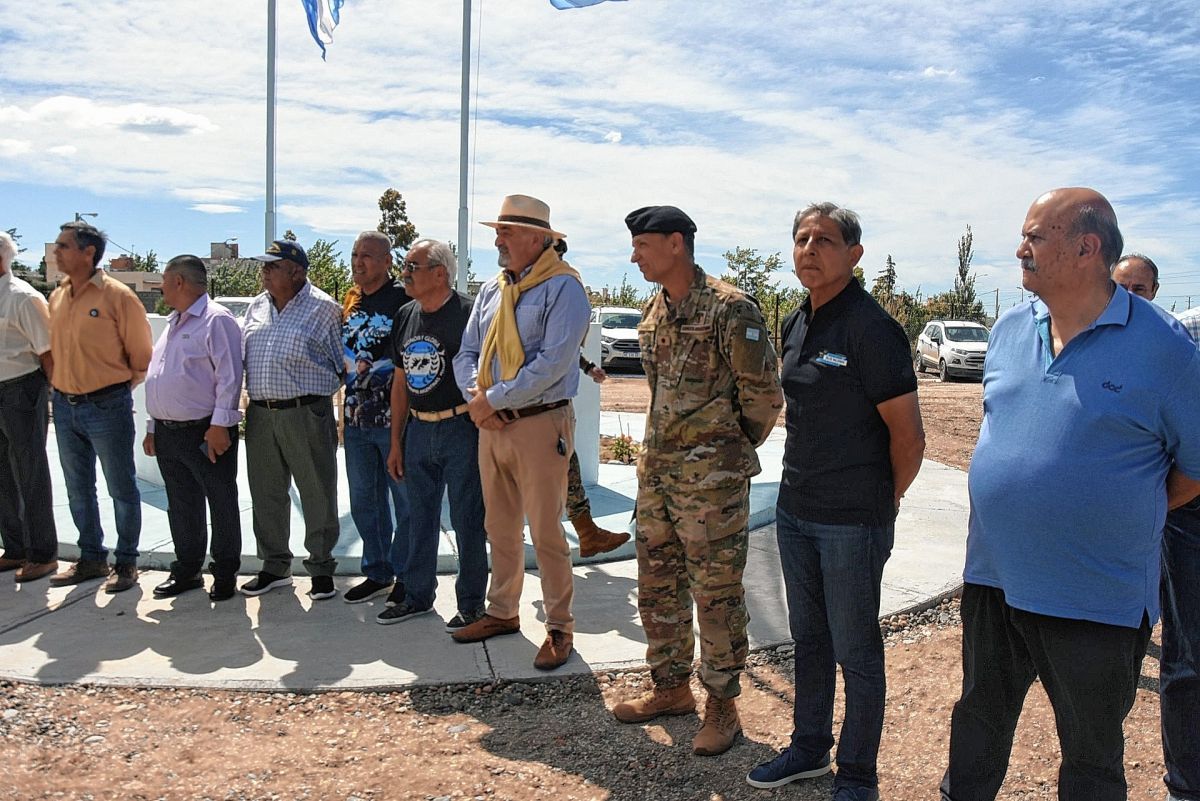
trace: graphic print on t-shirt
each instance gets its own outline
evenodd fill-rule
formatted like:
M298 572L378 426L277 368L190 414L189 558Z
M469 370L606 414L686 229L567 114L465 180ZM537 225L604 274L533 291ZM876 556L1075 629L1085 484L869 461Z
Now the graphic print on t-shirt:
M343 349L346 366L346 424L359 427L390 427L390 390L394 367L393 361L385 356L392 328L392 318L386 315L359 310L349 316L343 326Z
M435 338L424 335L418 335L405 343L402 359L404 371L410 391L418 395L427 394L437 387L446 372L447 364L442 347Z

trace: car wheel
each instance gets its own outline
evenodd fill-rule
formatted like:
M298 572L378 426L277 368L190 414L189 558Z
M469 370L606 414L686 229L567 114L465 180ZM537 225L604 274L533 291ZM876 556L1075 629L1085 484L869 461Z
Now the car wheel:
M923 360L919 352L915 355L914 363L914 367L917 373L924 374L926 370Z
M946 362L943 358L939 363L939 378L941 382L950 382L951 378Z

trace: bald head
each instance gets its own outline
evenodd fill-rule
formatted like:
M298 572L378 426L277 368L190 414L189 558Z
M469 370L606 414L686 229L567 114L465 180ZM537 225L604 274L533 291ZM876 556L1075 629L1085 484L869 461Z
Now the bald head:
M1124 243L1117 222L1116 214L1108 200L1096 190L1084 187L1071 187L1051 190L1037 199L1030 210L1031 214L1040 207L1046 220L1053 220L1052 224L1068 237L1096 237L1095 241L1084 242L1080 257L1088 257L1094 255L1099 257L1106 271L1111 270L1121 255Z

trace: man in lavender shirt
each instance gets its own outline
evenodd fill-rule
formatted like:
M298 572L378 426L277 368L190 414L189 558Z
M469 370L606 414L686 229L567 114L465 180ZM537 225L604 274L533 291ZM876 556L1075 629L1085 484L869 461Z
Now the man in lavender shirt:
M236 575L240 566L241 536L236 479L240 389L243 369L241 330L231 312L208 298L206 266L197 256L183 255L170 259L163 273L162 299L175 310L168 318L168 326L155 345L145 385L146 406L149 417L143 448L147 455L156 457L167 492L169 525L177 556L166 580L154 588L154 597L169 597L204 586L201 574L207 543L206 501L212 517L212 569L215 579L209 595L216 602L234 596Z

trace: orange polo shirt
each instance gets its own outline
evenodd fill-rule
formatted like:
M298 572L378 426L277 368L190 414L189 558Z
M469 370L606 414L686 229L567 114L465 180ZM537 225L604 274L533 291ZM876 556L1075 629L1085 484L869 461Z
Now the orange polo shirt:
M144 307L133 291L99 269L72 295L70 278L64 278L49 299L51 351L54 355L52 386L61 392L69 394L85 394L115 384L128 381L135 385L145 379L153 348L150 328Z

